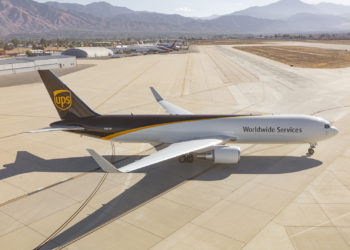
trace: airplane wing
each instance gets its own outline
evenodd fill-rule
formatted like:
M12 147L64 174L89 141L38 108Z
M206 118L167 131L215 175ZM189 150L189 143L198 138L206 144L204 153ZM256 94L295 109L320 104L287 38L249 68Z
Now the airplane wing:
M150 87L152 93L159 104L170 114L176 115L183 114L193 114L187 110L184 109L164 100L159 94L153 87Z
M45 132L62 131L79 131L84 130L84 128L79 126L62 126L58 127L51 127L35 130L24 132L27 133L38 133Z
M211 138L207 139L198 139L180 142L172 144L166 148L159 151L118 169L101 156L97 154L94 150L88 148L88 151L93 158L100 167L106 172L124 172L124 173L133 171L161 162L183 155L190 153L208 148L222 143L228 139Z

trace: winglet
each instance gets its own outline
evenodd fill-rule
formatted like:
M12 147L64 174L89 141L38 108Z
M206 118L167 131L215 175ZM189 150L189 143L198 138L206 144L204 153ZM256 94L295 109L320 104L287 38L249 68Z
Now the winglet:
M157 102L170 114L176 115L183 114L192 114L192 113L186 110L171 103L163 99L157 91L152 87L150 87L151 90Z
M87 150L92 157L103 171L107 173L122 173L117 168L100 155L95 152L95 151L91 149L87 149Z
M157 101L158 102L163 101L163 99L157 91L152 87L150 87L150 89L152 92L152 93Z

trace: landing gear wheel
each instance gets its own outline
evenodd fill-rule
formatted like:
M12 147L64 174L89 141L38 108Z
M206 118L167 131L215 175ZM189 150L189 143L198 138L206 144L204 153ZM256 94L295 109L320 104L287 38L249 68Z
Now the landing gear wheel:
M186 156L186 162L191 163L194 161L194 156L191 154L190 154Z
M308 155L311 156L314 154L314 149L316 148L317 144L315 143L310 143L310 146L308 150Z
M314 154L314 149L310 148L308 149L308 153L310 156Z
M180 163L184 163L186 160L186 156L182 155L184 156L180 156L178 159L178 160Z
M191 154L187 154L189 155L183 155L178 158L179 162L182 163L186 163L184 162L191 163L194 161L194 156Z

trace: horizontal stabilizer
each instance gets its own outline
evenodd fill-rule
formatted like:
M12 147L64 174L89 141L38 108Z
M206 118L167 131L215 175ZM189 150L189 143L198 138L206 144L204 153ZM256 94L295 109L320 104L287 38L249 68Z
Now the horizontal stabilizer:
M51 127L35 130L29 131L24 133L40 133L45 132L62 131L80 131L84 130L84 128L79 126L62 126L58 127Z
M120 171L118 171L118 169L103 157L95 152L95 151L91 149L87 149L87 150L92 157L103 171L107 173L120 173Z
M152 93L159 104L170 114L176 115L185 114L193 114L187 110L184 109L169 102L163 99L157 91L152 87L150 87Z

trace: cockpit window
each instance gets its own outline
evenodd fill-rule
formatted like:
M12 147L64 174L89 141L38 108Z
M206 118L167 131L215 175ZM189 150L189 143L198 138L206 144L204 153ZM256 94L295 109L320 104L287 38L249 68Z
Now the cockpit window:
M325 126L325 129L329 129L330 127L330 125L329 124L325 124L324 128Z

